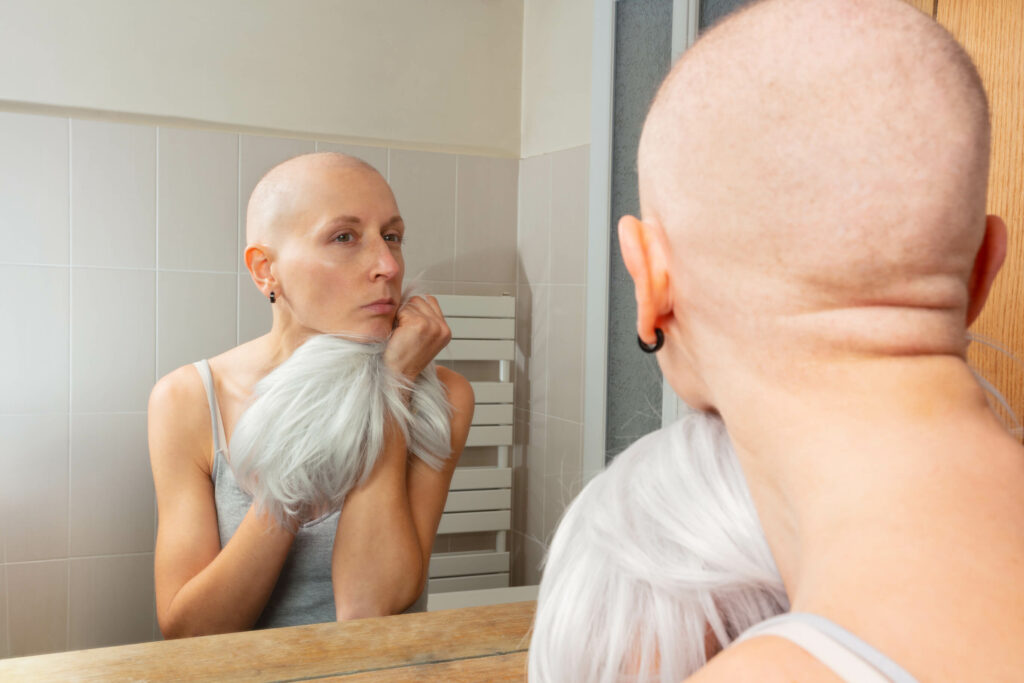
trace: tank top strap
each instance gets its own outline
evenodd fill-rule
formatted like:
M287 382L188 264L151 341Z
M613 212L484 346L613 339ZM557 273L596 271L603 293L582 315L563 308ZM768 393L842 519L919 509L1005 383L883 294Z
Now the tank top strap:
M215 454L226 454L226 444L224 438L224 428L219 407L216 396L212 374L207 358L193 363L199 373L204 385L207 395L211 418L211 425Z
M834 622L815 614L792 612L768 619L750 628L733 642L738 643L757 636L772 635L786 639L805 650L845 681L861 683L918 683L909 673L886 655Z

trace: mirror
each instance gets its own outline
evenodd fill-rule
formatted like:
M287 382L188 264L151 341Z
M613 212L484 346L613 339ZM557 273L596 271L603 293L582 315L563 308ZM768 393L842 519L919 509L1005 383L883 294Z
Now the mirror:
M257 180L278 161L314 150L340 151L363 158L388 178L407 226L406 281L418 275L431 294L515 296L514 425L509 573L511 585L536 584L544 540L581 483L586 252L589 152L591 3L582 0L445 2L415 8L398 0L354 0L340 5L155 3L114 2L101 9L66 0L43 4L19 0L7 5L0 33L0 59L22 67L0 75L0 172L0 288L5 331L0 337L0 445L0 658L158 639L153 603L153 551L157 516L147 446L146 401L156 380L177 367L215 355L267 332L271 311L242 264L245 204ZM438 537L435 553L494 548L494 531ZM456 360L452 366L472 381L495 380L493 364ZM462 455L463 466L494 465L495 448L471 446Z

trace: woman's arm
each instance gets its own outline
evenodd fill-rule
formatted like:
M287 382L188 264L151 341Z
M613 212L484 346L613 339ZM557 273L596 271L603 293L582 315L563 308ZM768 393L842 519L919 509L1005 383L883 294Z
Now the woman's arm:
M388 428L383 449L366 482L351 491L344 502L338 524L332 556L332 578L338 621L400 613L417 599L423 582L424 569L406 488L407 444L400 430L393 426Z
M406 441L398 429L390 430L380 457L367 481L349 494L342 509L334 546L332 574L338 620L400 613L418 598L426 581L431 551L454 469L465 443L474 407L472 388L462 376L444 368L438 368L438 376L445 385L453 410L451 433L452 453L440 471L434 470L418 458L408 456Z
M441 470L434 470L417 457L408 458L407 483L408 496L422 556L424 571L422 580L426 581L431 553L439 524L446 502L453 474L465 445L472 420L475 404L473 389L468 381L458 373L440 366L436 368L438 377L445 386L449 402L453 407L451 427L451 454Z
M185 366L161 379L151 392L148 417L150 455L157 497L159 522L155 555L155 581L157 616L163 636L170 638L238 631L251 628L261 613L275 585L293 540L293 534L250 509L227 545L221 550L213 490L207 463L212 431L206 427L210 420L202 384L193 367Z
M338 620L398 613L407 608L419 596L426 578L430 547L422 545L428 537L431 545L444 503L451 474L447 466L441 476L424 479L416 467L410 467L407 445L399 429L389 429L381 455L366 482L349 493L341 512L333 553L332 574ZM451 334L435 297L414 297L398 312L395 329L385 349L384 360L393 371L414 380L450 340ZM460 393L459 419L466 416ZM462 430L453 423L453 441ZM466 438L463 434L456 452L460 452ZM445 492L437 494L442 478ZM447 463L453 468L457 455ZM438 374L444 382L445 370Z

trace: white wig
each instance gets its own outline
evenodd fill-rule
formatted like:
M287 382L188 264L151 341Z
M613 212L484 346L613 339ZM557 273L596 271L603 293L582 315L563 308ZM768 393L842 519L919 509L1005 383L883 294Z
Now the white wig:
M722 649L748 627L788 609L788 601L742 473L722 421L709 415L693 414L636 442L590 483L569 506L553 538L542 579L529 656L529 680L539 682L680 681L705 664L705 635L713 634Z
M231 465L241 487L252 495L257 508L272 515L277 521L290 527L295 517L315 511L332 511L340 509L348 492L368 477L384 444L387 428L400 429L408 443L409 451L437 470L450 454L450 428L451 408L432 362L413 383L390 370L383 361L384 343L320 334L309 339L284 362L254 386L254 399L239 420L230 441ZM412 391L411 405L407 407L401 395L406 390Z

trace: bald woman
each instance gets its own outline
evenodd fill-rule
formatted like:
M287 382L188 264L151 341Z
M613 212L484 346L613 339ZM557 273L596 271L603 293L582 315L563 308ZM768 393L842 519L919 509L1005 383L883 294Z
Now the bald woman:
M338 154L322 153L295 157L270 170L253 191L247 210L245 262L253 281L272 306L273 322L270 333L202 362L184 366L158 380L149 401L149 442L159 513L155 563L156 612L163 635L169 638L373 616L424 609L427 565L454 468L465 443L473 410L472 389L463 377L440 366L436 369L452 406L451 455L440 472L409 456L400 430L387 430L381 455L366 481L349 493L341 510L293 522L294 532L260 513L240 491L231 472L227 442L257 382L281 364L311 335L342 332L388 339L383 362L413 381L451 338L436 299L416 297L399 310L404 270L402 243L405 227L391 190L379 173L363 161Z
M618 226L623 256L636 284L639 337L649 345L664 337L658 359L668 381L689 405L721 416L728 428L794 612L740 639L693 676L693 681L890 680L1020 680L1024 662L1024 450L999 423L965 360L967 327L977 318L1006 252L1006 225L985 213L989 141L987 103L976 69L952 37L931 19L899 0L771 0L753 4L708 32L675 66L659 90L643 129L638 160L642 219L624 217Z

